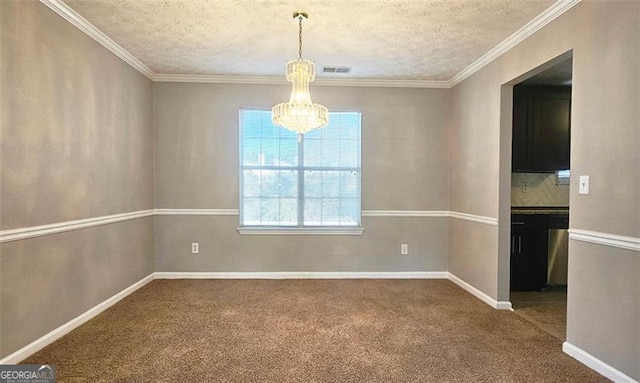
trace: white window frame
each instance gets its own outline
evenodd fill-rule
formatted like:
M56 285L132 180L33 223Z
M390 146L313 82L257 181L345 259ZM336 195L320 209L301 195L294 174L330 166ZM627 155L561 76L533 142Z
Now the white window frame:
M331 111L330 113L359 113L360 129L358 158L359 168L313 167L304 167L304 135L298 145L298 162L296 167L272 166L261 166L260 169L283 170L292 169L298 171L298 214L297 218L298 226L243 225L243 204L244 170L252 167L243 165L243 138L242 134L243 128L242 115L243 111L268 111L260 108L241 108L239 112L239 141L239 225L237 229L240 234L269 235L362 235L364 229L362 225L362 134L361 130L362 124L362 116L359 111L347 110ZM358 183L359 205L359 223L355 226L303 226L304 210L304 170L322 171L327 170L346 170L357 171L359 178Z

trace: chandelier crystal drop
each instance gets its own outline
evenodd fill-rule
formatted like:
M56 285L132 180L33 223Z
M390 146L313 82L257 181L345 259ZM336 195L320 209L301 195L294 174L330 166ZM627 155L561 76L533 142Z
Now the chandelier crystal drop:
M328 115L328 110L325 106L318 104L312 102L309 90L309 83L315 80L315 66L313 62L302 58L302 21L308 19L308 14L301 12L294 12L293 17L298 20L299 28L299 42L298 59L290 61L286 64L286 80L292 83L292 88L289 101L275 105L272 109L272 119L273 123L284 128L292 131L298 133L299 137L303 134L309 131L326 126L329 120Z

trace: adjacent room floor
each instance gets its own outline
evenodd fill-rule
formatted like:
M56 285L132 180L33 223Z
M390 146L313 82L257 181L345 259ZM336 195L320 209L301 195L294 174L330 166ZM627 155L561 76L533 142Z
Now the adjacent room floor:
M255 382L608 382L605 378L563 353L560 340L539 329L512 312L495 310L447 280L155 280L86 324L29 358L24 363L57 365L60 382L209 382L222 381Z
M510 299L516 314L543 330L562 341L566 340L567 302L567 293L566 288L552 289L540 292L511 292Z

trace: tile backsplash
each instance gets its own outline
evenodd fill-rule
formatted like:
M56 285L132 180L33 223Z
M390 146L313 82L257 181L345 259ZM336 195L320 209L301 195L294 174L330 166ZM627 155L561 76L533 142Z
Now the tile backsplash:
M569 207L569 185L558 185L556 174L542 173L512 173L511 188L511 202L512 206L556 206Z

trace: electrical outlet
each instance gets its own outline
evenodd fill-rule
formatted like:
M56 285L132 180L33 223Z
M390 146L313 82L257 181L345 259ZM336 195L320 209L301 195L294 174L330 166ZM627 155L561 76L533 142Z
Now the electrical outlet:
M198 254L199 252L199 243L192 243L191 253L194 254Z
M407 255L408 253L408 244L401 244L401 255Z

